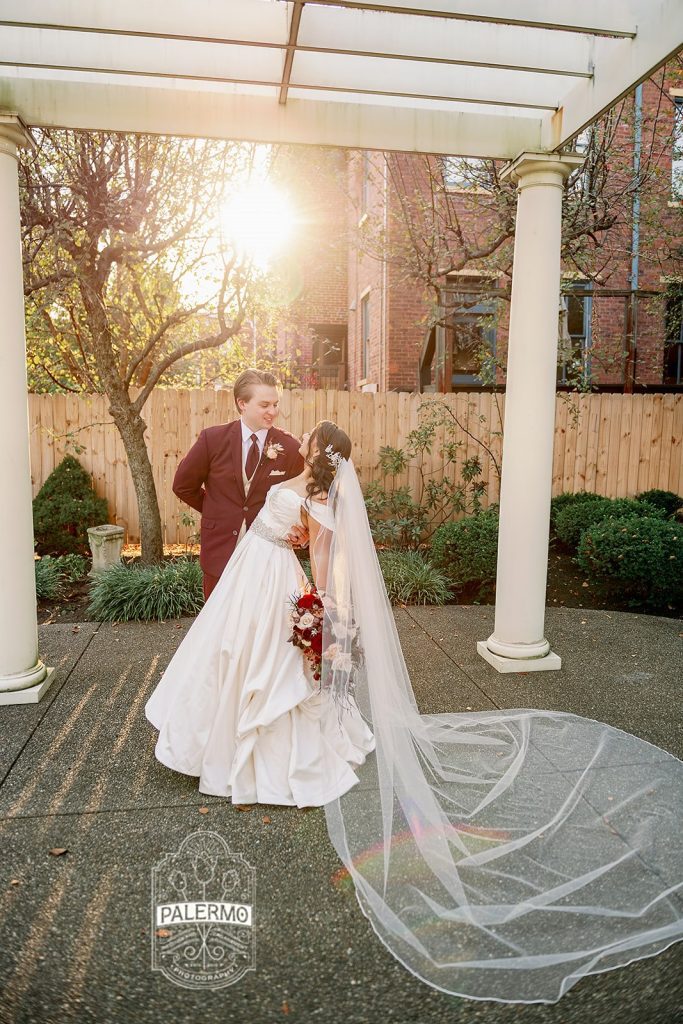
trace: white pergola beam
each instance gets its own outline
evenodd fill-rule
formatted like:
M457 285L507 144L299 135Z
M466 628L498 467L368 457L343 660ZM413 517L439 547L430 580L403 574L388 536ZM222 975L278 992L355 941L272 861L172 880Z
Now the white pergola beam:
M120 80L86 74L49 72L42 78L33 73L5 69L0 79L0 110L26 111L32 125L243 140L247 141L338 146L351 148L451 154L487 158L513 159L522 149L539 149L542 117L526 117L433 109L416 110L411 107L290 98L285 106L277 103L278 88L254 87L247 93L243 88L196 83L191 89L170 82L164 87L133 79Z
M609 109L638 84L656 71L683 47L683 0L662 0L657 5L640 0L638 33L636 39L624 39L605 48L601 39L595 41L595 74L590 81L584 80L575 85L564 98L560 110L544 119L543 149L554 150L564 146L584 128Z
M281 80L285 48L265 48L236 44L222 44L199 41L189 43L180 39L158 39L136 36L123 39L119 36L84 34L69 30L33 29L14 27L0 27L0 61L2 65L28 67L145 74L168 77L231 81L260 81L267 84L277 83Z

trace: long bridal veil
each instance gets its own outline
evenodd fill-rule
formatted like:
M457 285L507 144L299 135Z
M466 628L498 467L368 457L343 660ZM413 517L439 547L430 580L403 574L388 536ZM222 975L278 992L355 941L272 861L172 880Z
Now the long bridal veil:
M565 712L523 709L421 715L412 689L369 528L362 493L352 460L341 462L327 500L334 513L334 528L321 530L312 552L319 565L327 565L322 676L323 729L339 729L338 720L355 704L375 736L376 749L358 771L360 782L324 806L329 836L355 887L358 903L386 948L413 974L435 988L468 998L520 1003L557 1002L579 979L657 954L683 938L683 762L658 747L608 725ZM341 770L331 748L326 774Z

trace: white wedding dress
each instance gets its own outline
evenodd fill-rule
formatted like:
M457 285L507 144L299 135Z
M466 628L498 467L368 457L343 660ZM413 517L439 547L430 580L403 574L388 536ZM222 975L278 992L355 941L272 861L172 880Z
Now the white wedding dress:
M361 766L375 746L374 736L355 706L344 713L340 727L321 714L322 696L299 649L287 642L290 635L290 597L308 582L297 557L285 539L294 524L299 522L303 498L281 482L269 490L264 506L236 548L218 582L175 653L145 707L146 717L159 732L154 754L161 763L175 771L198 777L200 793L229 798L233 803L320 806L342 795L360 781L353 768ZM331 530L334 522L326 505L312 500L307 512Z

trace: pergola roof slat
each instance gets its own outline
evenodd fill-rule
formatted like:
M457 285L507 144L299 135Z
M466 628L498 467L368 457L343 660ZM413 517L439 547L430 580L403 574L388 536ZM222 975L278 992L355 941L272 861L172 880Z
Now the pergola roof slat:
M440 19L413 18L410 35L406 34L403 21L372 11L313 7L307 9L299 33L299 46L313 49L378 54L398 57L493 67L506 67L559 74L583 76L590 75L593 56L593 36L562 32L550 33L541 30L499 26Z

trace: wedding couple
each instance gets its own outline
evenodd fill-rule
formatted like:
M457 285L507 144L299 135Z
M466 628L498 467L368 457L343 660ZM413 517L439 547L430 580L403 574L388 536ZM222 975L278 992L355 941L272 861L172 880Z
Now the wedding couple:
M173 492L202 513L200 558L206 602L168 666L146 706L146 717L160 732L155 751L157 759L172 770L199 777L199 792L231 799L233 803L321 806L359 782L351 765L360 766L374 747L373 735L354 706L337 725L322 714L323 698L300 651L290 642L290 597L309 583L292 546L311 541L311 569L318 585L315 551L321 540L320 526L331 526L332 514L326 503L335 472L331 453L347 459L352 451L349 437L333 423L325 420L299 442L292 434L274 427L279 401L278 381L269 373L248 369L235 381L234 396L240 418L228 424L205 428L176 471Z
M683 845L679 834L683 802L683 763L663 750L611 726L563 711L525 709L422 713L418 709L378 561L348 436L332 422L322 421L300 441L275 426L279 394L275 377L249 369L234 384L239 420L206 428L178 467L173 491L202 514L200 557L206 600L145 706L146 717L159 732L154 755L167 767L199 778L199 791L240 802L324 807L329 837L353 882L359 906L388 950L419 979L443 992L475 999L526 1003L558 1001L581 978L655 955L683 937ZM293 547L308 543L312 574L324 602L319 683L301 651L291 643L291 599L308 584ZM447 703L464 704L455 682Z

